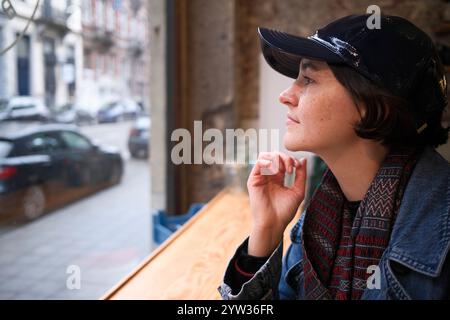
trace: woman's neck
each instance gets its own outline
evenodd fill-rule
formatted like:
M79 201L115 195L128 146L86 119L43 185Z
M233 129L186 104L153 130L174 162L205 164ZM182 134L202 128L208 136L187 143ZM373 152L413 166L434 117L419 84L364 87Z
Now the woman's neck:
M369 141L365 140L354 144L346 148L338 150L331 150L317 154L322 158L333 173L336 178L343 193L348 201L359 201L363 199L368 190L380 167L389 152L389 149L376 142Z

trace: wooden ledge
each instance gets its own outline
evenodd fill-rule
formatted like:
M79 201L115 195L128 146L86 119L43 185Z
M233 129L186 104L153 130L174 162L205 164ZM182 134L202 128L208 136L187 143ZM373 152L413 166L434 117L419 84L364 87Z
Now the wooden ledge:
M206 300L221 299L217 289L221 282L227 265L239 244L248 236L251 224L251 218L248 197L244 192L226 189L209 202L206 206L156 250L142 263L116 286L103 296L102 300L127 300L131 299L148 300L168 299L179 300ZM288 232L285 236L285 243L288 242Z

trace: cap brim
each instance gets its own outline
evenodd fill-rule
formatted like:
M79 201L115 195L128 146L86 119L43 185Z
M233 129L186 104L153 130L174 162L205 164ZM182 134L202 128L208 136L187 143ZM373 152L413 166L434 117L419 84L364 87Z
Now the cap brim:
M301 59L306 58L324 61L331 63L342 63L344 62L341 57L319 43L307 38L300 37L278 31L265 28L258 28L258 32L260 39L262 52L267 63L276 71L288 77L295 79L298 77Z

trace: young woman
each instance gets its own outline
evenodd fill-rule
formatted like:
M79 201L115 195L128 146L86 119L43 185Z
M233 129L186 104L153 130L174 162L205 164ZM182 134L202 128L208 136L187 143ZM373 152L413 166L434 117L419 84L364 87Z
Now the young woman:
M296 80L280 96L280 100L287 108L287 133L284 138L285 147L292 151L308 151L316 154L329 166L321 183L307 204L301 217L291 231L292 243L283 258L282 238L285 231L305 196L306 162L280 153L261 154L248 179L248 184L253 222L250 236L237 250L229 265L219 290L224 299L446 299L450 296L450 164L433 149L447 142L449 129L441 127L442 116L447 104L447 88L444 71L432 41L426 34L407 20L392 16L382 16L380 30L367 27L367 15L344 17L324 27L307 39L272 30L260 28L259 33L265 60L277 71ZM296 180L290 189L283 184L285 174L294 172ZM271 175L266 174L279 162L278 171Z

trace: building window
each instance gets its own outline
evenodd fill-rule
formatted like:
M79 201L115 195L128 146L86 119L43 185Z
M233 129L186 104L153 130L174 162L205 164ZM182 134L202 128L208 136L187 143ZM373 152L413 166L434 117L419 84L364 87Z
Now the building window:
M84 64L86 69L91 69L91 70L95 69L92 57L92 52L90 50L86 49L84 51L84 60L85 60Z
M121 19L120 26L121 36L124 38L126 38L128 30L128 19L127 14L125 11L121 11L123 12L120 12L120 21Z
M92 0L83 0L82 6L83 22L85 25L89 25L92 23L92 19L93 9Z
M113 76L117 76L117 69L118 71L117 64L117 57L114 53L111 57L111 64L112 62L111 66L110 71Z
M104 23L105 14L104 7L104 0L97 0L96 3L96 11L95 9L96 15L96 20L97 26L99 29L103 29L105 24Z
M130 34L132 35L133 39L137 39L138 37L138 36L137 19L136 18L132 19L130 24L131 26L131 32Z
M114 9L114 18L115 30L120 37L120 9Z
M146 42L146 25L145 20L140 20L139 23L139 31L138 29L139 36L139 40L144 43Z
M113 31L114 29L114 25L115 19L113 5L111 1L109 1L106 3L107 9L107 30L109 31Z
M103 61L103 74L106 74L110 73L108 71L108 66L110 63L110 57L109 55L105 55Z
M96 60L96 75L98 76L102 75L103 60L104 60L102 55L98 54L97 53Z

